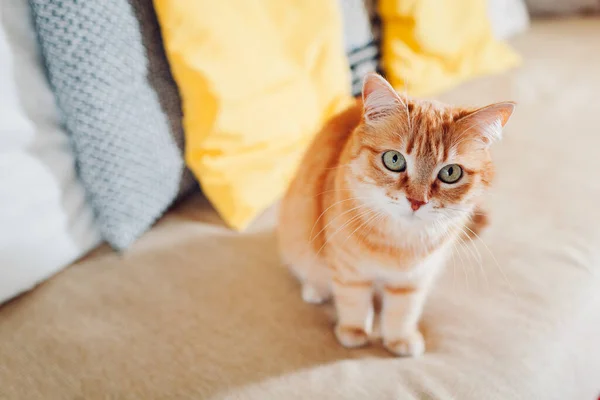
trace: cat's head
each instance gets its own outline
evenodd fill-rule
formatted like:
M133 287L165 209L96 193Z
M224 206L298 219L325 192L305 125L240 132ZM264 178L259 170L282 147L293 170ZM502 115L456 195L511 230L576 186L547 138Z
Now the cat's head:
M501 138L502 130L516 106L511 102L496 103L479 109L466 109L428 101L418 101L399 95L380 75L370 74L365 79L363 90L363 115L361 123L354 133L349 154L349 183L355 194L380 211L402 220L415 221L447 220L471 212L477 200L489 186L494 174L494 168L489 151L490 145Z

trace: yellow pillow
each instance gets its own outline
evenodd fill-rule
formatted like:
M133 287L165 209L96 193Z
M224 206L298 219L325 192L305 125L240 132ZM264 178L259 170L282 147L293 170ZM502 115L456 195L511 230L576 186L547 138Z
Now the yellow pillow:
M337 0L306 0L291 2L276 0L249 1L245 0L154 0L170 64L182 97L186 143L186 163L199 180L205 194L230 226L239 230L244 228L285 190L308 144L325 121L350 102L348 67L344 52L340 14Z
M380 12L382 20L382 61L384 70L390 82L399 91L406 89L411 95L422 96L434 94L451 87L469 78L484 74L500 72L519 64L520 59L507 45L494 39L487 13L487 0L380 0Z

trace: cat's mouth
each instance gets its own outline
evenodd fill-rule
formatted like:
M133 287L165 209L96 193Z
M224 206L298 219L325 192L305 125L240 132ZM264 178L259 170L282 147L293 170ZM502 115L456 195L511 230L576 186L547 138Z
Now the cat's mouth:
M421 220L423 219L419 216L418 216L416 211L414 212L412 212L407 215L406 218L412 221L417 220Z
M410 221L423 220L420 210L413 211L403 203L399 201L393 200L389 200L388 203L398 209L394 212L397 216Z

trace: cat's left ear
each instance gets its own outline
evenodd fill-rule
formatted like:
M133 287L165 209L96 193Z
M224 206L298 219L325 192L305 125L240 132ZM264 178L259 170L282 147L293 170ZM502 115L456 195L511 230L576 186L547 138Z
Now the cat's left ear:
M512 102L500 102L483 107L471 112L457 121L461 135L466 135L479 140L487 147L492 143L501 139L502 135L502 129L507 123L514 111L516 103Z
M389 83L382 77L375 73L369 73L364 77L362 94L363 100L364 118L367 123L372 123L392 114L403 107L405 103Z

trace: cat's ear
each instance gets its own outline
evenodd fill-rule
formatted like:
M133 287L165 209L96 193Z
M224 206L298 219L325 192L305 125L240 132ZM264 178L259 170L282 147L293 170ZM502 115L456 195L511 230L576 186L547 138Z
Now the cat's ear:
M369 73L364 77L362 94L364 113L364 118L367 123L376 121L383 117L390 115L400 107L404 107L404 102L390 84L382 77L375 73Z
M514 102L500 102L483 107L471 112L460 118L457 122L461 136L468 136L480 142L486 147L492 143L501 139L502 135L502 129L506 124L513 113L516 105Z

